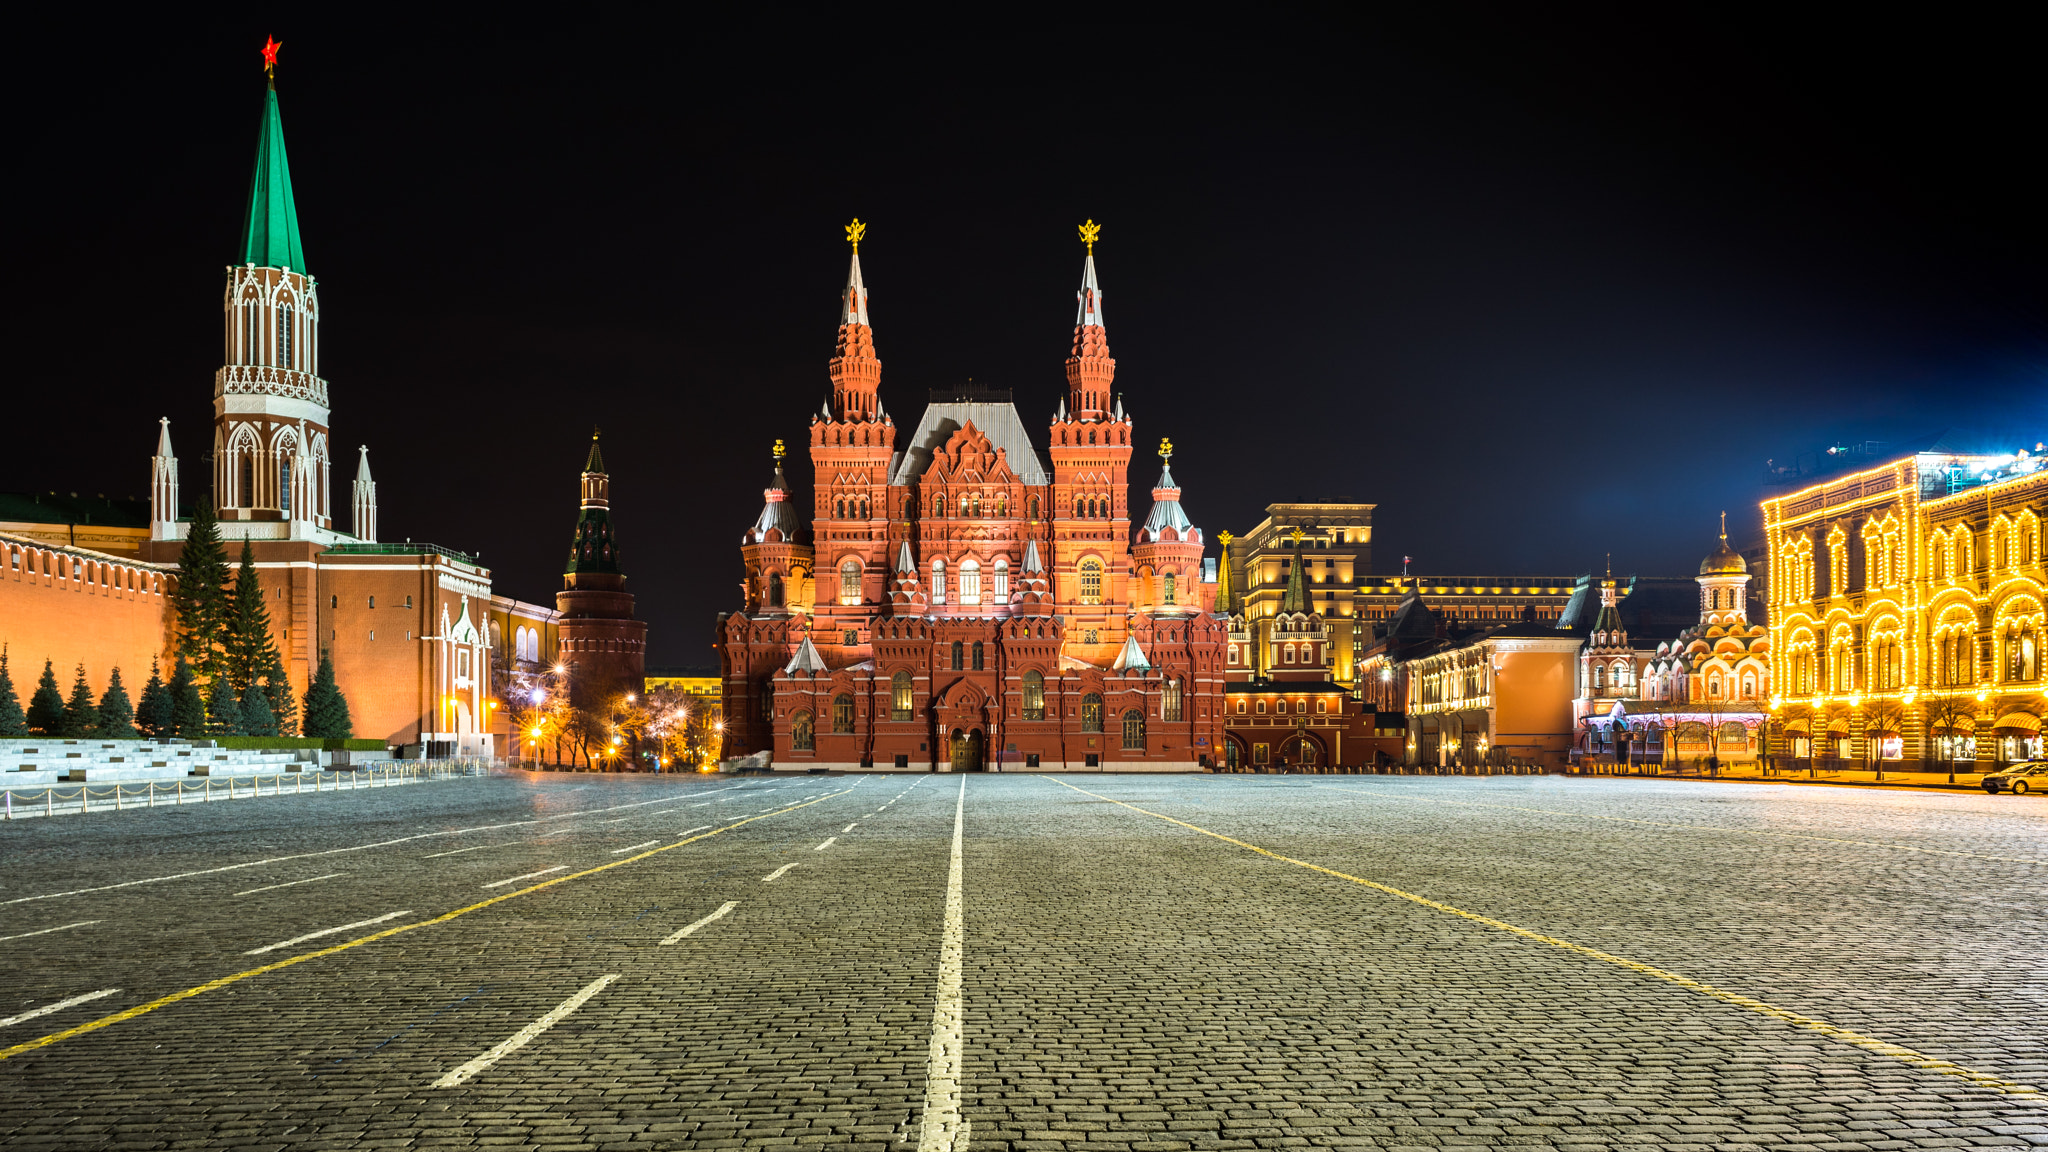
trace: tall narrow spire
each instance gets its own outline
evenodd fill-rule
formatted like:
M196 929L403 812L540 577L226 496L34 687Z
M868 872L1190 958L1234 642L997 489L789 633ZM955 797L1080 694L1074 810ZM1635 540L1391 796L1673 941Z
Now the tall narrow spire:
M1081 238L1088 247L1081 286L1077 293L1078 308L1072 352L1066 364L1073 418L1083 421L1097 421L1109 418L1115 363L1107 344L1102 307L1102 296L1091 250L1100 229L1092 220L1080 227Z
M609 521L609 480L598 448L599 430L594 429L590 453L580 479L581 507L567 567L566 574L600 573L616 574L621 572L618 550Z
M295 207L276 91L273 87L267 88L248 199L241 248L241 263L265 267L285 267L304 274L306 268Z
M609 499L609 478L602 459L599 444L601 429L594 428L590 451L581 478L582 509L608 509Z
M160 418L160 437L157 452L152 462L151 511L151 539L156 540L176 540L179 500L177 463L172 447L168 429L168 418Z
M1314 609L1306 592L1303 572L1305 565L1301 552L1302 530L1297 527L1292 534L1294 548L1289 567L1290 575L1280 608L1282 613L1311 613Z
M853 250L847 281L843 292L836 353L827 367L834 386L830 412L839 421L874 420L879 418L878 388L881 365L876 353L868 313L868 297L858 257L858 245L867 227L857 219L845 229Z
M372 543L377 542L376 510L376 489L367 460L367 446L359 446L359 464L352 491L352 525L356 536L361 542Z

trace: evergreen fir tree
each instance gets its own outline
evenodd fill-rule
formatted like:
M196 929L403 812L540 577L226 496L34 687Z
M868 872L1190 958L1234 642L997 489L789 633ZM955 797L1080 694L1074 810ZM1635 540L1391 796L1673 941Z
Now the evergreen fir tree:
M55 679L51 660L46 659L46 665L30 701L26 715L27 723L35 734L50 737L61 735L64 717L64 699Z
M24 737L29 735L28 723L8 668L7 649L0 645L0 737Z
M98 716L87 679L84 664L80 663L77 668L74 686L65 708L62 723L62 735L68 739L79 739L92 736L97 728Z
M179 557L173 600L177 621L178 653L190 662L194 674L205 680L214 674L228 621L227 564L214 511L211 493L202 496Z
M186 659L181 654L176 663L173 676L166 689L172 703L172 728L176 738L195 739L205 735L206 723L206 709Z
M263 685L259 682L252 682L241 699L241 711L247 735L263 737L279 735L277 720L269 704Z
M137 709L139 726L149 736L156 739L166 739L174 736L176 730L173 698L161 676L157 661L153 659L151 676L142 692Z
M206 705L207 716L206 733L211 736L243 736L248 734L240 703L225 675L217 675L212 682L207 696Z
M279 657L270 633L270 620L254 562L252 545L245 537L232 595L227 604L228 622L223 635L224 661L230 682L238 693L244 693Z
M266 700L270 705L276 723L275 734L288 735L298 730L298 704L281 660L273 653L271 661L265 672L262 682Z
M352 723L344 696L337 686L330 656L324 652L315 678L307 690L303 704L303 731L306 736L328 739L346 739L352 737Z
M134 739L137 735L134 723L134 710L122 680L119 667L111 669L109 683L97 707L98 726L95 733L103 739Z

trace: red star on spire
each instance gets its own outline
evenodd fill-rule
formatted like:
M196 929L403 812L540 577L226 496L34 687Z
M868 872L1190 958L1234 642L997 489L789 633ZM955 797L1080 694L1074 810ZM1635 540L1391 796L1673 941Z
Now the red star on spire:
M262 49L266 76L274 77L274 71L277 61L277 54L282 45L267 35L265 44Z

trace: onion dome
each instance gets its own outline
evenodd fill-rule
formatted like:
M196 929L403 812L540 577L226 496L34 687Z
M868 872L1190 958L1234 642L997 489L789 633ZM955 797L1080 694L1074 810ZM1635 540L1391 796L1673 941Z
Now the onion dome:
M1717 548L1702 561L1699 568L1699 576L1745 575L1748 571L1746 560L1728 545L1725 527L1725 512L1722 516L1722 530Z

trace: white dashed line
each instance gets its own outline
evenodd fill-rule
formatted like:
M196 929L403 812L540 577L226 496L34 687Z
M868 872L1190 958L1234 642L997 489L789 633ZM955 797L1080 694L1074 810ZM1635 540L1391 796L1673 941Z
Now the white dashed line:
M336 873L297 881L283 883L247 890L233 894L234 898L257 893L300 885L348 875L344 873Z
M814 849L814 851L821 851L831 846L836 842L837 836L829 838Z
M623 854L660 843L660 840L651 840L645 842L621 849L614 850L609 854Z
M411 910L400 910L377 917L353 923L316 931L287 940L246 951L243 955L257 955L296 945L307 941L380 923L402 916L410 914Z
M680 837L686 837L696 833L708 830L715 826L698 826L677 835Z
M488 845L481 845L422 856L423 860L470 852L491 848L510 846L519 842L507 842L502 844Z
M763 878L762 882L772 882L799 865L796 863L790 863L779 868L769 875Z
M849 823L846 827L842 829L842 834L850 833L857 825L857 822L853 823Z
M962 893L964 806L966 780L963 775L956 807L956 821L952 841L937 991L929 1053L926 1093L918 1152L949 1152L967 1146L968 1127L959 1110L962 1055L963 898Z
M659 942L663 945L673 945L702 928L728 915L737 905L738 901L728 901L717 910L683 928Z
M608 974L591 983L548 1013L484 1053L452 1070L433 1082L433 1087L444 1088L457 1086L539 1036L619 978L618 974Z
M70 998L0 1020L0 1027L6 1027L48 1014L79 1004L102 998L117 993L120 989L107 989Z
M502 880L481 885L481 887L487 889L507 885L519 881L549 874L555 872L566 870L568 866L562 865Z
M0 937L0 942L57 932L69 929L97 924L104 921L98 920L73 923L4 937Z

